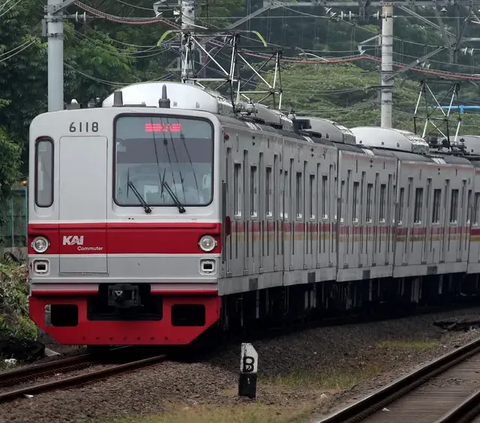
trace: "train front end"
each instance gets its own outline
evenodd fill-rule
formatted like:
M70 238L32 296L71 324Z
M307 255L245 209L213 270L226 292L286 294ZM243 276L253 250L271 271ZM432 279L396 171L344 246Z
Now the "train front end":
M221 127L214 115L206 112L179 109L125 106L61 111L42 114L33 120L30 130L30 172L32 183L29 199L30 316L35 323L61 344L102 345L136 344L183 345L191 342L220 319L220 300L217 291L222 236L219 165Z

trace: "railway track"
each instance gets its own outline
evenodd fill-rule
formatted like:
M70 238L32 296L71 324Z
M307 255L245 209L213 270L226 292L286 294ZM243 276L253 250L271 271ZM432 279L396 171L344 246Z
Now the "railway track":
M462 423L473 422L480 423L480 339L478 339L417 369L412 372L355 403L342 409L316 423L395 423L399 422L432 423Z
M77 356L25 367L11 371L0 373L0 404L27 395L32 395L63 388L76 386L143 367L161 362L167 358L165 354L142 357L123 358L117 355L129 347L120 347L110 351L115 359L119 358L127 362L115 363L104 363L96 361L94 356L90 354L84 354ZM70 377L67 373L78 373ZM39 379L48 379L41 383Z

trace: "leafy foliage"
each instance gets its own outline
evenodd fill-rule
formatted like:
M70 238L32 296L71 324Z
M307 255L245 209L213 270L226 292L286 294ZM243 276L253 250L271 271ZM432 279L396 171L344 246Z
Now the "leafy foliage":
M0 338L6 338L10 336L18 338L34 338L36 333L35 324L29 319L28 304L28 295L29 291L28 278L28 270L27 265L13 265L0 264Z
M6 209L3 206L10 195L11 186L17 181L19 174L21 150L20 146L9 138L5 131L0 128L0 227L4 221L3 211Z

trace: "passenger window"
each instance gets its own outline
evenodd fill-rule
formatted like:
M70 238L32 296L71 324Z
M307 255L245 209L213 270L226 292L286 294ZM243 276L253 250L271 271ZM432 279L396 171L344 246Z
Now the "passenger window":
M257 176L257 167L255 166L251 166L250 169L251 170L250 175L250 213L251 217L257 217L257 209L258 211L257 204L258 191L257 189L258 185Z
M385 184L381 184L380 191L380 204L379 217L380 221L385 222L385 215L386 195L386 186Z
M471 204L472 198L472 190L468 190L467 208L467 223L470 223L471 220L472 208L473 205Z
M315 203L316 205L315 196L315 176L314 174L310 174L309 179L309 196L310 200L309 205L310 210L309 211L310 219L315 219L316 212L315 211Z
M329 218L328 217L328 200L327 202L328 196L328 176L323 175L325 176L322 176L322 215L323 219Z
M272 184L272 168L270 167L266 167L266 194L265 209L265 213L266 217L272 217L273 213L272 211L273 209L272 205L273 201L272 202L273 196L273 192L271 184Z
M366 221L368 222L372 222L372 200L373 188L373 184L368 184L367 187L367 202L366 217Z
M353 205L352 216L353 222L358 222L358 203L359 199L358 195L359 187L359 182L354 182L353 187L353 196L352 207Z
M457 222L458 204L458 200L459 190L457 189L453 189L452 192L451 202L450 215L450 223L453 223Z
M234 212L235 216L241 216L241 202L242 190L240 186L241 170L241 164L235 162L234 167Z
M400 189L399 210L398 223L400 226L403 222L404 206L404 194L405 190L402 186Z
M479 221L480 209L479 211L480 203L480 193L475 193L474 205L473 214L473 223L476 225L478 225Z
M286 169L284 172L284 219L288 219L289 215L290 205L290 197L291 185L291 181L289 177L289 173Z
M53 188L54 158L54 151L53 140L49 138L41 138L37 140L35 147L35 204L39 207L48 207L52 206L54 199Z
M302 218L303 214L303 188L302 173L297 171L296 176L296 217L298 218Z
M440 214L441 194L441 189L435 189L434 192L433 206L432 219L432 223L439 223L440 221Z
M414 219L414 223L420 223L422 219L423 198L423 188L416 188L415 195L415 202Z
M280 183L278 184L279 200L279 217L283 219L284 209L283 211L284 203L284 198L285 192L284 194L285 186L285 182L283 178L283 171L281 168L279 171L279 179Z

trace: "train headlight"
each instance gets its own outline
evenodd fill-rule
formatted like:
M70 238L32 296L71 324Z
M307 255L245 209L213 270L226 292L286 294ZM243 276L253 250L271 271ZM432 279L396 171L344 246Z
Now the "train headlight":
M32 243L32 248L33 248L35 252L40 253L40 254L46 252L49 246L49 242L47 238L40 236L34 239Z
M205 235L200 239L199 244L200 248L205 252L210 252L216 247L217 243L217 242L213 237L209 235Z

